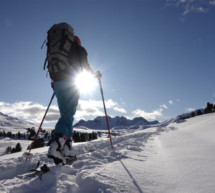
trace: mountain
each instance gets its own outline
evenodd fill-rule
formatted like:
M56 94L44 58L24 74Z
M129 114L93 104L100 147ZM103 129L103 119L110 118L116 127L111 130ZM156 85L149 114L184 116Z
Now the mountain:
M26 131L25 127L26 128L29 128L34 127L36 126L32 123L25 121L20 120L16 118L9 116L0 112L0 131L1 131L5 130L6 132L10 131L12 132L17 130L18 128L20 132L22 131Z
M130 120L122 116L120 117L118 116L113 118L108 116L108 120L109 122L110 128L121 129L130 128L135 129L140 127L138 126L146 126L153 125L159 123L158 121L148 121L145 119L141 117L134 118L133 120ZM108 128L107 127L107 125L105 116L100 116L98 117L97 117L93 120L87 120L89 121L81 120L73 126L75 127L86 127L92 129L100 130Z

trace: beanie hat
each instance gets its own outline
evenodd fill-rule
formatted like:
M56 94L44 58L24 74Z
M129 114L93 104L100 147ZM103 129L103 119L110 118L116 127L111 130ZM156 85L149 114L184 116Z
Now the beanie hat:
M81 46L81 42L78 36L75 36L75 40L77 44Z

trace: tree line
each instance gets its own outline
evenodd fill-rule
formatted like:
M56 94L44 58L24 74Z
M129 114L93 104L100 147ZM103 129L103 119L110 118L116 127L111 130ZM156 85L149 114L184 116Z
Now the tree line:
M5 130L1 131L0 132L0 137L6 138L7 137L13 139L23 139L32 140L33 138L36 134L35 128L33 127L31 128L27 128L27 132L23 133L22 134L19 130L17 133L12 133L11 131L5 132ZM47 132L45 131L47 130L42 130L39 132L43 133L45 139L46 138L51 135L49 134L51 133Z
M20 133L20 131L19 131L15 134L11 132L0 131L0 137L6 138L7 137L13 139L20 139L33 141L36 134L35 128L33 127L27 129L27 133ZM51 143L52 137L52 132L48 132L45 130L41 129L41 133L36 140L34 144L33 149L42 147L47 146L49 146ZM84 142L94 140L98 138L98 136L97 132L87 133L80 132L76 131L74 131L73 137L73 141L76 142ZM20 143L16 143L18 144L14 147L8 146L5 151L7 154L12 153L19 152L23 149L22 148ZM28 149L30 149L30 147L33 142L28 146L27 150Z
M215 111L215 105L209 102L207 102L207 104L205 108L203 109L199 109L191 112L190 115L184 116L185 115L180 115L180 119L182 120L197 116L210 113L214 113Z

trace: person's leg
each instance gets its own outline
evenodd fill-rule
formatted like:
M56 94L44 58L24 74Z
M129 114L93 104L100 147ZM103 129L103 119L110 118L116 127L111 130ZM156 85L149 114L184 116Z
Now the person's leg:
M79 97L79 92L76 87L77 86L72 85L71 81L67 80L64 80L56 82L54 86L55 94L57 98L58 105L60 113L60 117L55 127L55 129L54 133L57 134L63 134L67 136L68 137L72 137L73 135L73 128L74 114L75 114L78 103Z
M72 152L69 150L71 150L68 145L71 140L71 138L73 135L73 127L72 127L74 119L74 115L76 111L77 105L78 105L79 93L77 89L74 85L72 85L71 81L65 80L55 82L54 89L57 100L60 113L60 117L55 127L53 141L49 148L48 157L52 159L53 159L56 164L63 162L65 164L66 161L64 156L65 152L64 152L66 149L66 152Z

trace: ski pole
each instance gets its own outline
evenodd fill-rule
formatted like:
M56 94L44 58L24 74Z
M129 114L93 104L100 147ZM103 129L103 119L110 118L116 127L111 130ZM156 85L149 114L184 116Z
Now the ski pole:
M40 125L35 136L33 141L30 147L29 152L29 154L34 146L36 140L40 131L45 118L51 104L55 95L55 94L54 92L52 96L49 104L44 115Z
M111 136L109 123L107 113L105 104L103 91L101 81L101 77L98 77L100 88L102 98L103 102L104 109L106 120L108 130L109 134L110 142L112 150L113 150L113 146Z

